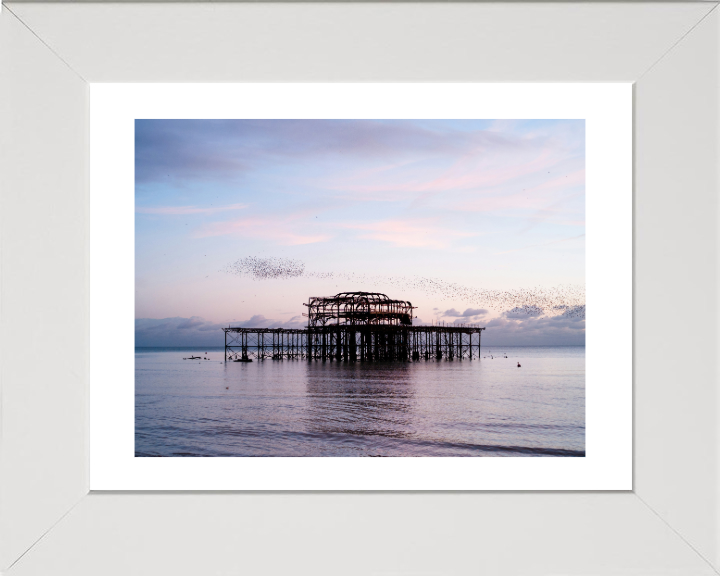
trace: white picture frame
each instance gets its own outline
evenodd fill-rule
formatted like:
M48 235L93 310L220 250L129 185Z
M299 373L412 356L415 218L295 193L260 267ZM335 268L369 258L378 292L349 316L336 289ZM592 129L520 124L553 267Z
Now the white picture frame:
M553 84L370 83L118 84L104 83L91 86L90 123L90 271L90 490L630 490L632 486L632 87L631 83ZM587 237L585 241L585 288L590 315L584 387L588 401L584 412L585 448L582 458L342 458L338 457L210 458L135 458L135 449L135 157L135 118L241 118L351 118L355 119L484 118L582 119L585 129L585 192ZM612 237L601 236L608 227L614 231ZM617 357L611 366L605 358Z
M720 18L716 2L557 4L37 4L17 2L4 5L0 17L0 182L2 186L0 341L2 348L2 462L0 489L0 570L12 574L182 573L517 574L716 574L720 566L719 449L716 356L718 136ZM88 82L338 81L370 82L610 81L635 83L634 490L616 493L260 493L88 493ZM697 306L677 324L669 309Z

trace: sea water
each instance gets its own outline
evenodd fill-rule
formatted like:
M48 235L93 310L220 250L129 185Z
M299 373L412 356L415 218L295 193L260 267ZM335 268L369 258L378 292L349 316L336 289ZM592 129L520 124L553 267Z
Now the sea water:
M135 355L135 456L197 457L260 456L585 456L585 347L483 347L480 360L361 363L296 360L267 360L248 363L225 362L223 348L137 348ZM203 360L184 360L194 354Z

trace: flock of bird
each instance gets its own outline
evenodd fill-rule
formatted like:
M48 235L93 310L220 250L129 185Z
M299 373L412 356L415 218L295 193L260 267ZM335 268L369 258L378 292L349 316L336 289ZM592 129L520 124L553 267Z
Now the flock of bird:
M241 275L247 275L256 280L279 279L285 279L299 277L305 275L305 265L302 261L286 258L269 257L269 258L247 257L228 265L226 271L230 273Z
M287 258L267 257L245 257L227 266L226 272L250 277L255 280L287 279L300 277L327 280L340 280L354 286L393 286L405 291L418 292L444 300L466 303L500 311L508 311L529 316L558 315L565 317L585 318L585 287L578 285L561 285L553 287L538 286L527 288L496 290L470 287L436 278L421 276L386 276L350 273L346 272L324 272L306 271L304 262Z

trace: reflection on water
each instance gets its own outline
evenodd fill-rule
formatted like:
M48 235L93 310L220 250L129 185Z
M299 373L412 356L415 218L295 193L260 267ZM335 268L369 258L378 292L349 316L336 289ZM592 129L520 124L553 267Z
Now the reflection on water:
M583 456L585 447L585 356L583 347L556 348L512 348L503 350L509 356L478 361L359 364L269 360L247 364L222 362L222 349L208 352L210 360L182 361L193 350L143 349L136 350L136 456Z
M303 419L308 430L316 433L333 435L344 434L360 436L383 436L397 438L407 437L412 429L414 391L411 373L405 364L350 364L326 363L307 366L307 414Z

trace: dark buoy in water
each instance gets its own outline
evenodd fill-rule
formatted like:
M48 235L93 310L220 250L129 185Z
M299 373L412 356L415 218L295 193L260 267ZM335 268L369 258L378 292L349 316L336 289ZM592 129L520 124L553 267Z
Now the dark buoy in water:
M521 367L521 365L518 361L517 367Z

